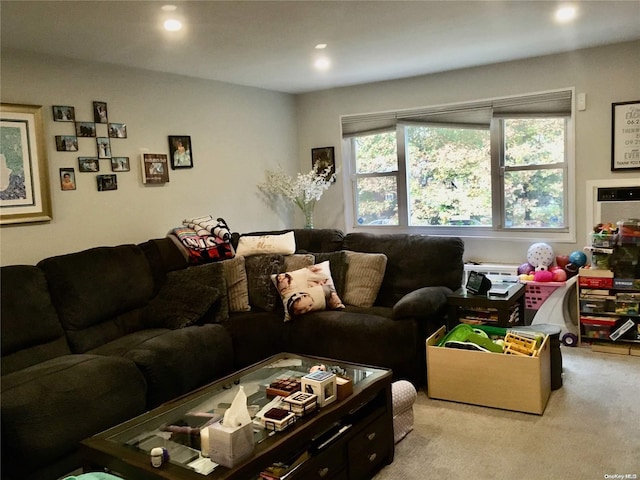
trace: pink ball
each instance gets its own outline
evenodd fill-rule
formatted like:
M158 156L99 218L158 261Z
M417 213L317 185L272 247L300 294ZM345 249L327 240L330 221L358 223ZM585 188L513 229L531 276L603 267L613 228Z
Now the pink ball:
M558 269L554 271L553 272L553 281L558 282L565 282L567 279L567 273L561 268Z
M534 275L534 281L541 282L548 282L553 281L553 273L547 270L539 270L541 271L536 271Z

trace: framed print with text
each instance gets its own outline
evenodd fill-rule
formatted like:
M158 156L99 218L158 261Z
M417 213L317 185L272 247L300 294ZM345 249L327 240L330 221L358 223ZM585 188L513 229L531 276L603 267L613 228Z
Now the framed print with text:
M49 185L48 164L44 142L42 106L1 103L0 108L0 224L12 224L50 221L52 217Z
M640 101L612 103L612 149L611 170L614 171L640 169Z

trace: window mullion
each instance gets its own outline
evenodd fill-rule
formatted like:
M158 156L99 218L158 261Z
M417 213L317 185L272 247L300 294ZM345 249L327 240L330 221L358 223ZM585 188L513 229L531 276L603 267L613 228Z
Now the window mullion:
M406 135L404 126L398 124L396 127L396 143L398 163L397 184L397 191L398 197L397 201L398 211L398 221L400 226L408 226L408 203L407 174Z
M492 219L492 227L497 230L502 229L505 223L504 204L504 133L503 122L496 119L492 119L490 129L491 161Z

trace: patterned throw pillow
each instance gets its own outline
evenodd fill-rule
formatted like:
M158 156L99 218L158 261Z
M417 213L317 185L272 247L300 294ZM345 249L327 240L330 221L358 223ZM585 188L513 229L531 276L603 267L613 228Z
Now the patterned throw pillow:
M328 260L319 264L313 265L298 270L271 275L272 280L282 300L285 311L284 321L290 321L293 317L317 310L336 309L344 308L344 305L336 292Z
M345 251L348 266L347 270L343 297L345 304L350 305L369 308L373 306L376 299L383 280L387 262L387 258L385 254L371 253L365 253L349 251Z
M279 295L273 284L270 280L271 276L283 271L283 255L269 255L256 255L245 258L245 264L248 286L249 302L252 309L257 308L265 311L272 312L276 310L279 302Z

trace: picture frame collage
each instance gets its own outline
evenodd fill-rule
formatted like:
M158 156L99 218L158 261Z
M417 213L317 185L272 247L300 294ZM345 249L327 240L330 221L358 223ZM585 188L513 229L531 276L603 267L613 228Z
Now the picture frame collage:
M128 138L127 123L109 122L107 103L102 101L93 101L93 121L77 120L75 112L75 107L66 105L52 105L52 112L54 122L66 122L75 124L73 134L55 136L56 152L80 152L80 142L84 143L86 139L94 139L96 146L96 156L78 156L78 173L100 173L100 160L109 160L112 174L96 174L97 190L102 191L117 190L117 172L129 172L131 169L129 156L115 156L112 151L112 140L124 139ZM60 188L64 191L76 189L75 169L68 167L59 168L60 176Z

